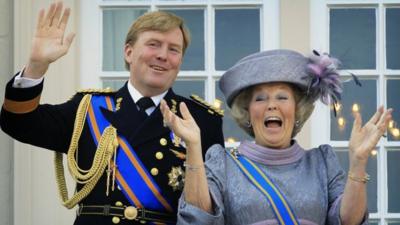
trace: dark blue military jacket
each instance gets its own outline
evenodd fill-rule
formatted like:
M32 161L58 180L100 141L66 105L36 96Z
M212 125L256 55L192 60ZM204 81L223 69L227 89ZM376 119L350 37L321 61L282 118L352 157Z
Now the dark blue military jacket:
M172 143L169 129L163 126L163 119L158 105L152 114L145 119L142 118L128 91L127 84L116 92L108 93L93 92L92 95L108 95L121 102L117 111L101 110L104 116L117 130L118 134L123 135L134 149L142 162L160 188L162 193L171 203L172 207L176 210L178 201L182 190L175 190L169 183L170 179L168 175L174 167L181 167L184 171L183 164L184 160L181 156L185 154L185 149L177 147ZM39 85L29 88L12 88L14 78L7 84L5 96L5 104L2 109L0 121L2 130L19 141L62 153L66 153L69 147L73 130L74 122L78 106L85 93L78 93L70 100L64 103L56 105L44 104L37 105L43 88L43 82ZM173 99L178 103L185 102L201 130L203 157L207 149L214 144L224 144L222 129L222 120L221 116L199 103L175 94L171 88L164 98L170 106ZM109 205L113 206L118 202L125 206L130 206L129 202L125 196L120 190L116 189L106 196L106 173L101 178L91 193L79 203L86 205ZM79 167L86 170L91 167L96 147L86 121L79 142L78 159ZM75 225L104 225L117 223L121 224L143 224L145 221L130 221L121 216L116 216L80 215L75 220ZM82 186L78 184L78 191Z

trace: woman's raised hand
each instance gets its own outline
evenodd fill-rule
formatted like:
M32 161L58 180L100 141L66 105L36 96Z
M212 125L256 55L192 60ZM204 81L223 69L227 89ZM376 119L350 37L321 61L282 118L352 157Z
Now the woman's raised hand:
M68 8L63 9L63 2L58 2L50 5L46 13L45 9L40 10L38 17L37 24L34 36L32 40L32 47L30 57L24 73L24 76L36 79L42 77L45 73L50 63L55 61L67 53L70 47L75 35L74 33L69 33L65 38L65 32L70 14L70 9Z
M386 131L390 120L391 120L392 116L391 114L393 110L392 109L384 110L382 106L381 106L366 124L362 127L362 118L360 112L355 112L354 115L355 118L349 144L350 167L361 167L365 169L369 156L371 152L376 146L378 142L382 136Z
M183 118L178 117L175 113L172 112L165 101L166 100L162 100L160 104L160 108L164 119L164 125L168 126L174 133L183 139L188 147L191 145L200 145L201 143L200 130L195 120L194 120L185 103L181 102L179 105L179 109L181 114Z

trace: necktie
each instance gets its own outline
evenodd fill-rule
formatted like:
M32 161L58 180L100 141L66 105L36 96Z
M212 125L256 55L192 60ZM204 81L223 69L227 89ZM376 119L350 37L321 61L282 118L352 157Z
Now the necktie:
M143 113L147 116L148 116L146 112L147 109L151 107L155 106L155 105L151 98L149 97L143 97L139 99L136 104L137 104L138 107L139 105L139 111Z

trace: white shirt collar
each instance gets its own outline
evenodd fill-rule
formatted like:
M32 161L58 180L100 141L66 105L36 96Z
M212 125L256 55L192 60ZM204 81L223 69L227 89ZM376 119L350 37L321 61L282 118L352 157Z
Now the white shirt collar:
M144 96L132 85L132 84L129 79L128 84L128 90L131 96L135 103L141 98ZM147 114L151 114L154 110L160 103L163 98L164 98L168 91L168 90L156 96L152 96L151 98L155 105L155 107L150 107L150 108L146 110Z

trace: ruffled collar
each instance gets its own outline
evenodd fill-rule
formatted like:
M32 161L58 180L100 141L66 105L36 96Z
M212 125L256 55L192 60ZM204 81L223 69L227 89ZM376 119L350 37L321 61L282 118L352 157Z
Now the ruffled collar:
M261 146L249 141L244 141L239 145L238 149L238 153L243 155L252 160L259 163L267 165L281 165L290 164L297 161L303 157L304 153L304 149L299 146L295 140L293 139L292 144L289 148L283 149L274 149Z

